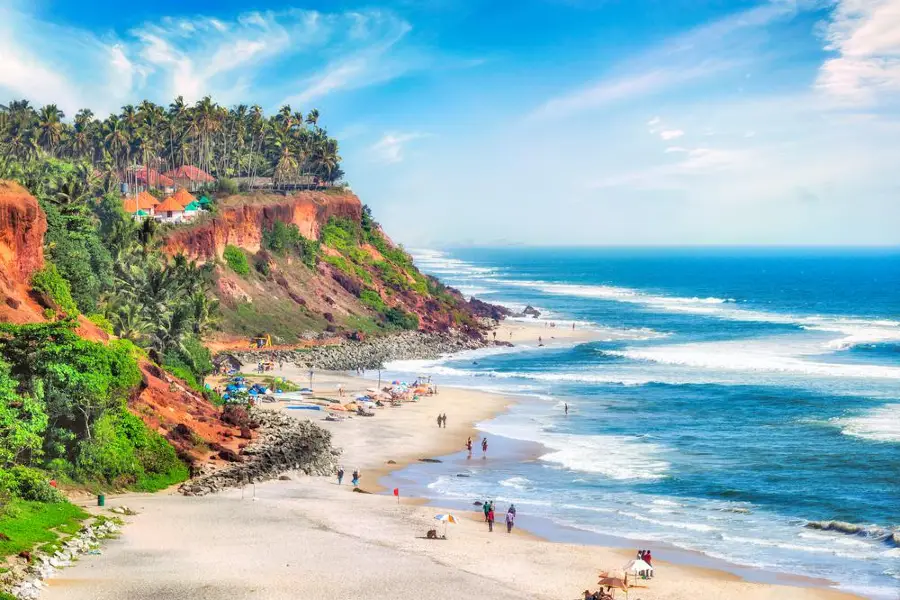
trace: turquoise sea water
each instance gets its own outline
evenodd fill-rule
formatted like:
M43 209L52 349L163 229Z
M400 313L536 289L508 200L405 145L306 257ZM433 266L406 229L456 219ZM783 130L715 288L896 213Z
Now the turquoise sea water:
M555 331L548 325L597 329L602 341L538 348L535 342L513 349L480 351L439 361L409 361L389 366L397 375L433 374L440 382L517 393L523 400L507 414L479 425L487 435L541 444L540 460L477 464L458 477L460 466L427 470L426 493L435 499L465 503L488 496L518 505L521 516L532 515L562 526L699 551L736 564L832 580L842 588L874 598L900 598L900 549L889 535L900 528L900 250L696 250L467 249L443 252L413 251L418 266L467 294L519 310L529 304L541 310L547 342ZM839 520L861 525L866 531L856 535L806 528L808 521Z

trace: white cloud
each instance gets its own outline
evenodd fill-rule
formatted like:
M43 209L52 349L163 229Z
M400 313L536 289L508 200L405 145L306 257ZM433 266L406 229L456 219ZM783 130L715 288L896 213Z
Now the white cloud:
M376 161L388 164L392 164L402 162L404 158L403 152L407 143L413 140L423 137L425 135L417 132L407 133L398 133L386 133L378 142L371 146L371 152Z
M647 122L648 127L652 128L661 123L661 119L659 116L655 116Z
M134 24L130 31L106 34L102 40L89 31L41 21L19 9L0 7L0 96L26 97L36 103L57 102L70 116L80 107L89 107L99 114L145 98L166 103L179 94L189 103L209 94L220 104L254 101L271 108L290 95L307 102L340 90L356 89L382 82L422 66L423 50L405 51L399 46L410 27L404 20L387 11L373 10L327 13L308 10L254 11L230 17L197 16L187 19L162 16L148 23ZM247 90L253 90L254 97L246 97Z
M671 140L676 139L684 135L684 131L677 129L673 130L664 130L659 133L661 139L667 141Z
M835 51L838 56L825 61L819 72L816 84L817 88L839 101L847 104L864 105L893 100L896 104L897 94L900 94L900 0L837 0L825 33L826 50Z

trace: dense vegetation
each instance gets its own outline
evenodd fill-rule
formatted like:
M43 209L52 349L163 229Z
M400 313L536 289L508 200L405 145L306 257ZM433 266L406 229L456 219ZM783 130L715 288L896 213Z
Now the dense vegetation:
M71 123L64 121L66 116L54 103L36 109L26 100L17 100L0 106L0 162L12 160L22 163L43 156L86 162L99 171L107 190L113 190L117 182L134 183L138 166L145 166L165 172L187 165L196 166L228 184L227 177L273 177L276 185L313 185L317 182L332 183L342 178L338 144L319 124L319 111L313 108L305 115L285 104L275 115L266 117L259 106L238 105L230 108L220 106L207 96L190 107L179 96L167 108L148 101L122 107L121 112L100 120L88 109L77 111Z
M0 438L0 491L30 501L53 501L57 495L36 468L48 471L57 478L101 485L152 490L182 478L186 472L171 446L159 435L148 430L141 421L126 411L127 397L141 383L141 374L136 361L139 352L129 340L117 340L106 344L86 340L75 334L75 320L63 319L47 323L22 325L0 324L0 423L4 424Z
M199 266L181 257L169 258L160 251L161 233L154 221L136 222L124 215L118 194L109 192L88 162L63 160L43 154L25 161L7 153L0 177L17 180L36 197L47 218L44 268L33 274L31 284L36 297L45 305L46 323L20 325L0 324L0 531L10 539L0 545L0 555L50 542L86 515L67 503L50 481L98 489L127 488L152 492L187 478L187 469L168 442L127 410L127 401L142 381L139 361L151 359L199 389L203 376L212 371L211 356L199 339L214 325L218 308L208 293L212 266ZM80 314L119 339L107 343L88 341L75 332Z

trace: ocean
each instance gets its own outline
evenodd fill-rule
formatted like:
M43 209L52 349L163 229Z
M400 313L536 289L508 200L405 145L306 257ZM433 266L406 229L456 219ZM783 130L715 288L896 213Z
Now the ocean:
M523 451L519 459L468 461L458 455L440 465L412 466L397 477L419 483L421 493L438 502L467 506L484 497L516 504L523 527L530 516L562 532L579 532L581 541L610 536L652 544L655 558L666 559L665 547L698 553L742 567L829 580L845 590L876 598L900 598L900 548L891 534L900 530L900 249L471 249L412 251L418 267L468 295L520 311L528 304L538 309L548 343L556 327L592 328L599 333L596 342L481 350L436 361L407 361L388 365L395 377L432 374L440 384L468 386L516 395L520 400L509 412L478 426L502 447L540 448L536 457ZM856 534L808 528L808 522L834 520L862 526Z

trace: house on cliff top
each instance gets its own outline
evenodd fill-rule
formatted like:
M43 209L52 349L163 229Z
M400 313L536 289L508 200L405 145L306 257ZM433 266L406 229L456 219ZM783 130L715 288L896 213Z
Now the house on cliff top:
M156 207L161 203L145 190L132 197L126 197L123 202L123 209L133 216L140 217L146 215L152 216L155 212ZM141 211L145 215L140 215Z
M156 220L163 222L177 223L185 220L185 207L171 196L155 207L155 216Z
M192 165L187 165L165 172L163 175L173 180L175 184L187 190L192 192L197 190L203 186L215 182L215 178L197 167Z

